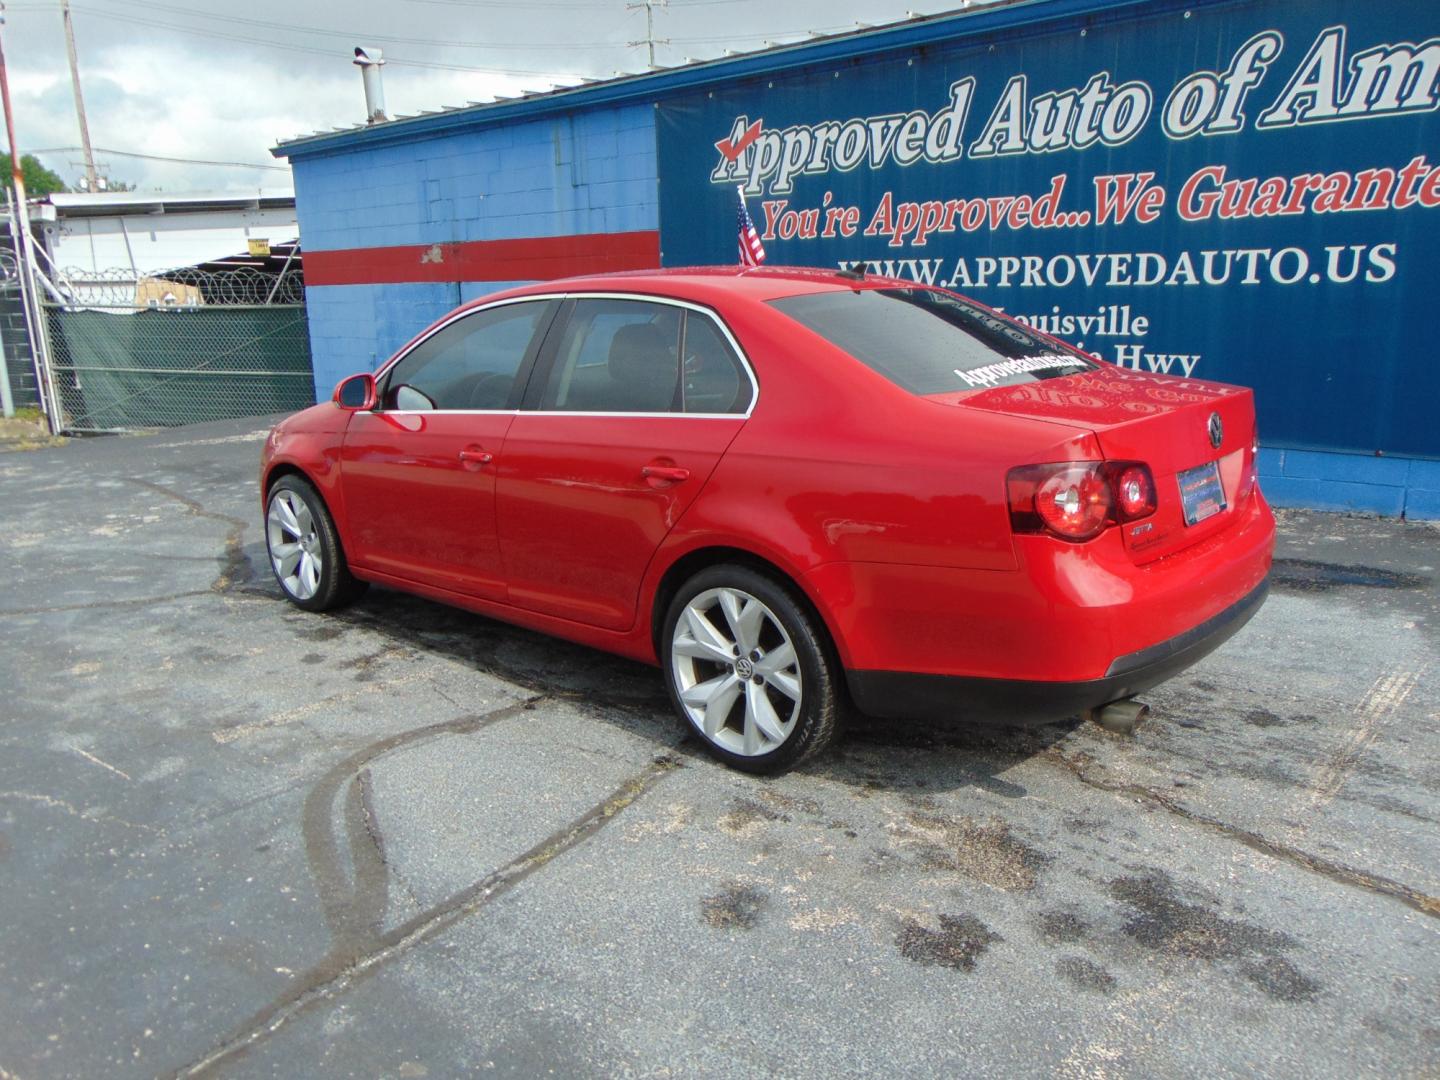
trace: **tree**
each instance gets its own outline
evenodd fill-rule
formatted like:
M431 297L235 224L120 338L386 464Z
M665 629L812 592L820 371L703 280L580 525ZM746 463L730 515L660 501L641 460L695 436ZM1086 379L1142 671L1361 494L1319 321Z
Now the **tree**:
M21 162L22 174L28 197L38 197L70 190L59 175L45 167L34 155L22 155ZM12 175L12 159L10 153L0 153L0 183L8 184Z

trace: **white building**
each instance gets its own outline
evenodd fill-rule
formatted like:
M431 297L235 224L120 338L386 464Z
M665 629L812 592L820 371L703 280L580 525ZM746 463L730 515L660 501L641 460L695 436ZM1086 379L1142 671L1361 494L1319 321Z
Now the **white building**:
M221 261L238 266L264 264L263 255L250 264L244 256L253 241L264 241L257 249L291 244L299 237L294 193L287 190L254 194L194 194L172 195L133 192L57 193L31 205L31 224L55 267L74 279L124 272L138 279L161 271Z

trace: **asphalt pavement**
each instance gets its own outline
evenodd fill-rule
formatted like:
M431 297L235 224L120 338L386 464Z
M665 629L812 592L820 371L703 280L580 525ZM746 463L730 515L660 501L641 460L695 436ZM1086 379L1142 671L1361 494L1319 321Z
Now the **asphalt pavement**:
M264 422L251 419L0 455L0 1078L209 1075L251 1077L1048 1075L1065 1077L1440 1076L1440 529L1368 518L1286 512L1270 601L1218 654L1147 695L1153 716L1132 738L1073 721L1026 733L977 732L946 725L859 723L825 757L779 779L753 779L710 763L671 717L656 670L380 589L340 615L308 615L283 602L266 565L255 480Z

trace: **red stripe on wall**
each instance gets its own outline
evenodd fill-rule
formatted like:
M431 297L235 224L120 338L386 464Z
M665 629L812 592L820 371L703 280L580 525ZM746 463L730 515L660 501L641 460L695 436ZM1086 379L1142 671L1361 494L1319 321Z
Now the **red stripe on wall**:
M307 285L336 285L427 282L548 280L567 276L657 268L659 264L659 238L657 230L405 246L304 252L304 270Z

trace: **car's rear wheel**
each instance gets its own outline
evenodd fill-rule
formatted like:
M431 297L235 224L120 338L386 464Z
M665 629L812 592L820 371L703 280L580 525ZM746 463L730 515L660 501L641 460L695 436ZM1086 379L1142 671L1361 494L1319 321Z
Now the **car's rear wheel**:
M822 750L833 738L838 722L838 664L823 626L781 583L741 565L719 565L700 572L683 584L668 608L661 641L668 688L677 711L715 757L739 769L760 774L783 770Z
M307 611L324 611L342 606L356 598L366 588L349 571L333 520L323 500L309 482L296 475L286 475L273 484L267 503L266 528L267 550L275 576L288 600Z

